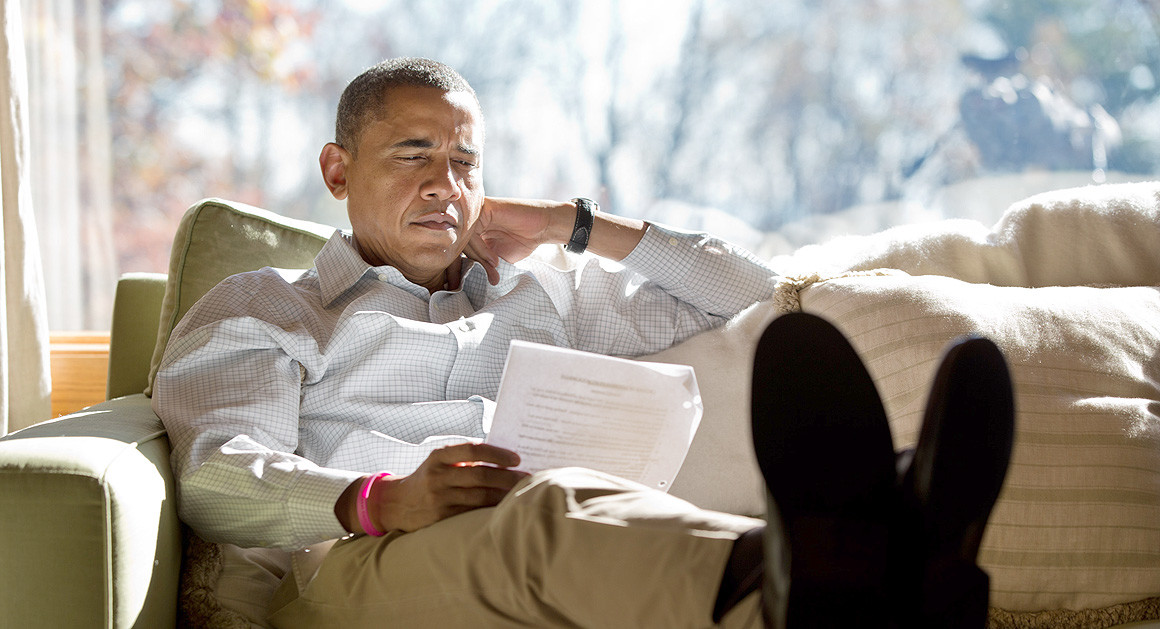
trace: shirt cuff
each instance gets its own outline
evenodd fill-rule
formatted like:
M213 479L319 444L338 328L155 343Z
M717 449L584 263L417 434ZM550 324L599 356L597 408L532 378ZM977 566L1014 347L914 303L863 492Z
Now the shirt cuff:
M350 534L342 525L335 514L335 505L342 494L351 484L366 475L360 472L325 468L317 468L310 470L306 470L297 477L291 490L288 510L292 519L291 530L296 532L296 537L300 537L298 543L304 546L323 541L343 537Z
M731 316L755 302L771 297L777 273L764 262L745 249L705 233L688 231L651 222L639 245L621 261L623 265L651 280L672 294L714 315Z
M682 270L686 270L694 265L699 254L699 244L708 237L707 234L683 230L655 223L649 223L641 240L629 255L620 261L624 266L643 273L651 279L659 279L654 276L671 272L678 276L683 275Z

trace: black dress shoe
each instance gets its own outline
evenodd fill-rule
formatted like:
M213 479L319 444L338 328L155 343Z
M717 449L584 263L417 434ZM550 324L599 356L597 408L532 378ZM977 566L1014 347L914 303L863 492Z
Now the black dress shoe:
M894 578L899 588L897 609L912 609L915 615L899 619L900 627L984 628L988 606L989 578L976 564L985 525L1002 487L1010 459L1014 435L1014 401L1009 371L1000 350L988 339L972 337L954 343L945 354L933 384L916 448L909 457L901 457L901 496L904 504L896 531L898 538Z
M751 415L755 453L767 487L766 565L762 599L768 627L886 627L890 607L887 579L890 530L897 509L895 458L886 417L873 381L853 348L838 330L821 318L803 313L790 313L773 320L758 343L754 363Z

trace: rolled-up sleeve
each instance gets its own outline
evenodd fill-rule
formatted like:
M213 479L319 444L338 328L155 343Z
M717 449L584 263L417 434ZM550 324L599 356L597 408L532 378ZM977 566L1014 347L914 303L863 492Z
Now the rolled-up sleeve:
M573 285L550 291L558 309L573 335L573 346L578 349L617 356L638 356L661 351L700 332L716 327L754 303L772 297L777 273L749 252L712 236L651 224L636 248L620 263L614 264L595 258L589 259L572 273Z
M294 549L347 534L334 513L334 505L342 492L360 473L321 467L295 454L299 428L301 366L270 331L268 323L245 317L233 317L191 329L179 327L170 343L154 384L153 407L165 424L171 441L173 466L178 479L180 516L203 537L212 541L225 541L244 546L262 546Z
M673 296L709 314L726 318L731 317L755 302L772 297L777 273L765 263L747 250L705 233L691 232L652 223L637 247L622 262L624 266L643 275Z

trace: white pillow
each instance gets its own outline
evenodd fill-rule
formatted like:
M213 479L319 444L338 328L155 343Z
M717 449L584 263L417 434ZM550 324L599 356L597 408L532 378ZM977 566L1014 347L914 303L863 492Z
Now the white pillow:
M702 333L657 354L641 357L641 360L692 365L696 374L704 408L704 414L685 461L668 493L708 509L753 516L763 516L765 509L763 482L753 453L750 423L750 394L754 348L767 325L780 311L773 301L752 305L720 328Z

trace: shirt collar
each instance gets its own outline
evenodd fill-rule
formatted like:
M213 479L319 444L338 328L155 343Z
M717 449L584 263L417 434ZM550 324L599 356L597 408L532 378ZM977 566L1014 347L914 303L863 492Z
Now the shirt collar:
M388 265L374 267L365 262L354 247L348 234L338 229L316 256L314 261L319 280L321 295L324 305L328 307L370 272L380 279L425 300L431 296L428 290L407 280L396 268ZM463 272L463 287L479 285L479 290L486 291L489 287L483 266L475 262L465 262L470 266ZM501 260L499 267L501 278L507 279L519 272L515 267Z
M361 279L372 267L361 258L351 243L349 237L340 230L336 230L316 256L314 262L317 270L323 303L328 306Z

